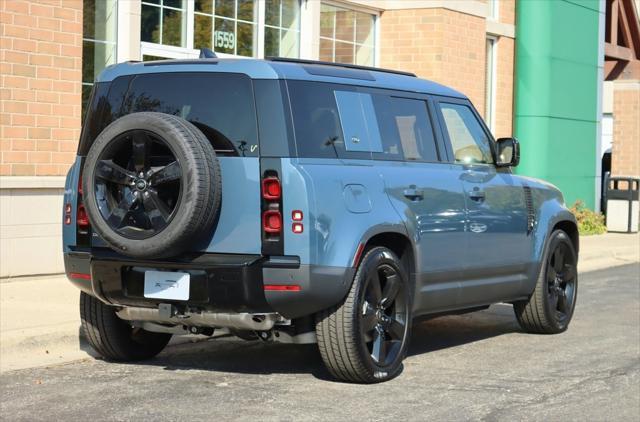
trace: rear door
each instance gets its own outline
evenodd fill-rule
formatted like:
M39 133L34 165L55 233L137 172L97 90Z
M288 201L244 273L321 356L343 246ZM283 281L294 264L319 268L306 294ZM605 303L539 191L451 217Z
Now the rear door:
M157 112L175 115L192 123L201 130L213 145L220 163L222 174L222 204L217 225L212 233L203 234L200 241L191 245L191 250L222 253L261 254L261 235L260 152L254 94L254 82L248 76L238 73L182 72L163 72L124 76L115 79L107 91L93 99L91 114L83 131L83 140L79 150L79 155L86 155L93 141L106 126L118 118L128 114L140 112ZM107 246L95 232L92 241L92 246ZM278 91L277 81L272 81Z
M442 99L437 102L437 110L454 168L461 170L460 179L464 188L467 211L467 269L461 292L460 305L469 305L486 303L507 298L517 294L520 285L526 278L526 272L531 243L527 238L527 216L523 185L506 169L497 169L494 164L491 135L469 102L464 100Z
M441 160L444 155L444 146L435 135L434 126L426 97L415 97L398 93L393 95L374 95L375 108L382 136L383 152L373 154L382 175L388 195L395 209L403 217L410 236L415 239L417 260L414 310L416 314L442 311L456 307L462 264L465 260L466 249L465 224L465 206L462 185L451 165Z

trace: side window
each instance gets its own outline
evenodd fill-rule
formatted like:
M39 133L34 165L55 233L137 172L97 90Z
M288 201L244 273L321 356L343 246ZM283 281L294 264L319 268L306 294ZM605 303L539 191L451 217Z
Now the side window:
M445 125L453 150L455 161L465 163L482 163L489 164L493 163L490 142L485 131L470 108L466 105L446 103L440 103L440 107Z
M377 122L372 99L370 94L346 91L334 91L339 113L345 145L346 151L375 152L381 152L382 150L379 127Z
M381 160L392 160L403 159L409 161L424 161L433 162L438 161L438 154L434 134L428 113L426 102L422 100L375 95L375 111L381 131L383 152L379 154L375 154L375 158Z
M371 159L371 151L382 151L380 135L371 95L357 92L355 87L318 82L288 81L288 86L298 157L327 158Z
M338 158L338 150L344 150L344 141L340 124L340 119L333 90L329 84L313 83L298 81L289 81L288 84L298 156L302 157L325 158Z

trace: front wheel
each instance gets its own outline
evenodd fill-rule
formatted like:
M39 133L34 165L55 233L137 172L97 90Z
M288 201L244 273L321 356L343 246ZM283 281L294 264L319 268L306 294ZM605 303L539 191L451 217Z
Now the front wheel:
M150 332L140 328L133 327L127 322L117 317L115 308L105 304L96 298L81 291L80 304L80 312L83 331L88 342L96 352L106 359L116 361L134 361L152 358L162 351L171 338L171 334Z
M316 322L316 333L320 352L323 360L330 373L338 379L350 382L373 383L391 379L400 373L409 342L411 321L411 295L407 276L399 259L391 250L383 247L375 247L366 253L359 266L349 293L345 300L339 305L319 313Z
M577 254L569 236L563 230L556 230L551 234L542 264L540 274L534 292L527 301L518 302L514 304L514 310L518 321L523 330L533 333L553 334L562 332L567 329L573 315L576 303L578 283L577 264Z

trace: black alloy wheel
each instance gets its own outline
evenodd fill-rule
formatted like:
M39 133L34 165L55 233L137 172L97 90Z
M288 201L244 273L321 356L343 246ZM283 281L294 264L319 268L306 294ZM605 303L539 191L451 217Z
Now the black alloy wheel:
M541 269L534 290L527 300L519 301L514 303L514 311L518 321L523 330L530 333L551 334L561 333L566 330L573 316L577 300L578 280L577 264L578 258L573 242L563 230L556 230L549 236L541 265Z
M144 239L154 236L165 228L173 218L179 202L182 190L181 168L170 146L160 135L146 130L139 129L129 131L118 136L102 153L97 162L94 174L95 191L95 199L102 216L112 230L127 238L136 239Z
M408 317L408 309L403 290L407 287L401 281L397 270L387 264L382 264L370 273L367 282L361 315L361 338L365 344L371 358L375 364L381 367L385 367L396 360L402 348L405 338L405 330Z
M373 247L365 253L359 265L347 296L342 303L320 312L316 316L316 334L322 359L330 373L336 378L347 382L374 383L390 380L400 374L403 368L402 363L407 351L411 328L411 292L409 280L404 266L400 260L390 249L383 247Z
M566 243L558 243L548 261L546 271L546 278L548 286L548 298L551 309L555 310L557 319L560 324L564 325L570 317L573 311L576 298L576 278L577 274L576 269L575 254L570 252Z
M135 258L154 259L173 257L202 246L215 230L222 203L222 178L220 164L209 139L193 124L178 116L153 112L141 112L124 115L112 122L95 138L83 162L82 175L83 202L93 231L113 250Z

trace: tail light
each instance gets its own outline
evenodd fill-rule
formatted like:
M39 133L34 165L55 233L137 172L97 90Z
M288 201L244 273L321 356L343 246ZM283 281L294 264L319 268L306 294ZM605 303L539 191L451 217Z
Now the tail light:
M292 227L292 232L295 234L299 234L303 233L304 229L304 226L302 222L303 218L303 211L299 210L295 210L293 211L292 212L292 218L293 222Z
M64 211L64 224L66 225L70 225L72 221L72 216L71 218L72 212L72 205L69 203L68 202L65 206Z
M261 185L262 233L262 253L265 255L277 255L282 254L284 250L283 243L283 227L282 204L282 186L276 170L266 170L263 174Z
M76 206L76 241L78 246L90 246L91 244L90 222L83 202L82 174L80 174L78 184L77 193L78 191ZM71 216L71 211L68 215Z
M90 225L87 214L85 208L83 204L78 205L77 216L77 225L79 229L83 231L87 231L89 229Z
M282 231L282 217L280 211L270 210L263 213L263 229L265 233L278 234Z
M265 200L271 201L275 201L280 199L281 195L281 187L280 182L278 178L273 176L263 178L262 185L262 195Z

